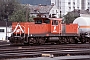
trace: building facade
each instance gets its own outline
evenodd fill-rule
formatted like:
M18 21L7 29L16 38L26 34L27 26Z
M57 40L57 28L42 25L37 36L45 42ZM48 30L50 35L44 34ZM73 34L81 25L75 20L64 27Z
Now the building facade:
M6 40L6 27L4 26L2 27L0 27L0 40ZM7 37L10 37L11 35L11 27L7 27Z
M67 14L67 12L73 11L75 9L83 10L90 9L90 0L51 0L51 4L53 4L57 6L57 8L61 10L61 14L63 15Z
M8 21L7 28L7 32L6 31L6 22L2 21L0 21L0 40L6 40L6 32L7 34L7 37L10 37L11 35L12 30L11 25L13 23L9 22Z
M60 16L59 12L61 11L54 5L25 5L29 7L30 14L31 18L32 16L37 17L40 13L41 17L45 17L50 18L54 16L55 17L59 18Z

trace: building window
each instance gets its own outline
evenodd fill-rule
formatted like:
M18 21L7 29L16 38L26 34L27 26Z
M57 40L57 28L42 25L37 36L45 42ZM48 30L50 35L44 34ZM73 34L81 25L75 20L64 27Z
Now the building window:
M75 9L75 7L72 8Z
M71 7L68 8L71 9Z
M73 2L73 5L75 5L75 2Z
M78 7L77 7L78 9L80 8Z
M90 5L89 1L88 4L89 5Z
M0 29L0 32L4 32L4 29Z
M89 7L88 8L89 10Z
M69 5L72 3L68 2Z
M57 9L56 11L56 15L58 13Z
M61 10L61 7L60 8Z

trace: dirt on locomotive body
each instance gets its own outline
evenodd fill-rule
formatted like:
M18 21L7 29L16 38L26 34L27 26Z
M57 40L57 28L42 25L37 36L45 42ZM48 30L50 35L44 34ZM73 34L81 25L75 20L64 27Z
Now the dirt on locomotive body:
M80 33L79 30L78 24L72 24L74 23L68 24L63 24L62 22L62 18L50 18L36 17L38 18L34 18L34 22L13 22L12 25L12 35L8 38L11 44L36 44L41 45L47 43L54 43L59 44L66 43L64 44L69 43L67 44L73 43L77 43L79 42L84 43L89 42L90 44L90 37L87 37L88 34L86 33Z

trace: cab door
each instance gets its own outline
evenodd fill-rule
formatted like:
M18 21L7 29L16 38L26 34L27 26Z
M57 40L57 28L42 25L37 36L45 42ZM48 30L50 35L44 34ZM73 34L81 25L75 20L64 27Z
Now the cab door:
M61 21L59 20L51 20L51 33L59 33L57 34L61 33Z

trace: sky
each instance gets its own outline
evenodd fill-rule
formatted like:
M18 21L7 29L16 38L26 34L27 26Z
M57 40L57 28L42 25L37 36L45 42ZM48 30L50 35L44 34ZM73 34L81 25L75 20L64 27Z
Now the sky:
M49 5L51 4L51 0L20 0L21 2L21 3L25 4L38 5L38 4Z

